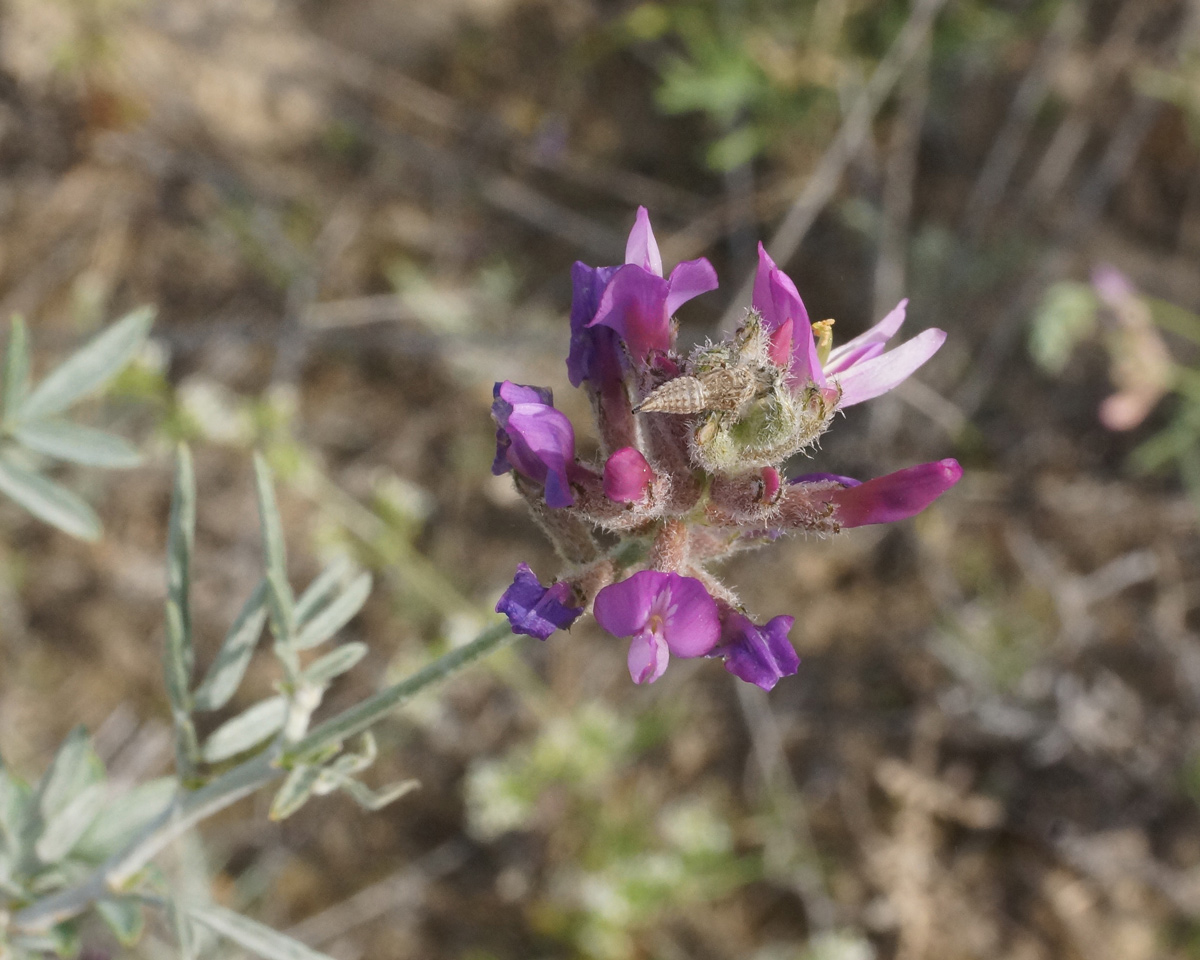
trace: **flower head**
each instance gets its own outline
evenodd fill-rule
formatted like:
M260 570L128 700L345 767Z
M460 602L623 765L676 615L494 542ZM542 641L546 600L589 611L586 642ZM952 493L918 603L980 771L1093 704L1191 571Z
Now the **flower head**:
M639 207L637 217L627 243L626 264L616 269L604 289L595 314L587 328L606 327L615 331L624 343L633 362L644 365L652 353L671 350L675 337L670 318L683 303L718 286L716 272L706 258L679 263L665 280L661 257L645 207Z
M794 623L794 618L789 616L777 616L761 627L755 624L745 616L729 608L723 617L720 643L713 652L724 657L726 671L769 692L779 679L797 673L799 658L788 638L788 633Z
M512 469L545 487L545 501L549 507L567 507L574 503L567 472L574 465L575 449L574 431L568 418L553 407L551 391L545 388L520 385L508 380L495 384L492 414L497 424L497 450L492 469L494 474L500 475Z
M627 661L634 683L654 682L664 672L671 654L684 658L702 656L710 652L720 639L720 624L716 603L699 580L674 573L646 570L600 590L595 600L594 611L597 622L615 636L632 638Z
M496 606L496 612L502 613L509 619L512 631L545 640L556 630L568 627L584 612L583 608L570 605L572 590L569 584L563 581L557 582L548 587L542 585L529 566L522 562L518 566L514 581L501 597Z

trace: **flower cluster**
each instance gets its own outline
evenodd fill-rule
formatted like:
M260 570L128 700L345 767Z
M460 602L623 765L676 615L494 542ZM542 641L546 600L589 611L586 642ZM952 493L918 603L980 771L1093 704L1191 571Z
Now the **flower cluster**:
M497 606L516 631L543 639L569 626L589 608L602 628L629 641L628 667L635 683L654 682L672 657L721 657L728 671L769 691L781 677L796 673L799 660L787 636L794 618L780 615L761 625L751 619L734 593L710 571L716 561L797 530L822 534L913 517L959 480L962 470L954 459L919 465L864 482L828 473L783 479L784 460L814 444L836 412L895 388L939 349L946 334L930 328L891 351L885 349L905 319L906 300L867 332L834 349L830 320L812 323L794 284L773 262L761 244L752 304L737 332L728 341L702 344L685 357L676 352L675 311L685 302L718 286L715 271L705 258L678 264L667 278L646 210L639 208L622 266L574 265L568 377L589 394L601 444L601 462L584 464L576 455L574 430L545 388L498 382L492 412L497 425L496 475L511 471L519 491L567 566L563 578L545 587L524 563ZM596 529L615 535L616 545L605 550L594 537Z

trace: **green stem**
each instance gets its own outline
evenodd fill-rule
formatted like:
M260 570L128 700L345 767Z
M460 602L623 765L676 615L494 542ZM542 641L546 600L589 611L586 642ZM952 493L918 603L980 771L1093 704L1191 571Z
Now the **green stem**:
M446 653L415 674L379 692L315 728L282 756L276 751L266 751L229 770L199 790L179 795L171 807L122 850L76 885L46 897L15 913L8 928L19 933L41 933L86 911L94 901L122 888L162 850L192 827L281 776L290 758L309 754L363 732L425 688L444 679L483 656L516 639L505 620L491 625L472 641Z

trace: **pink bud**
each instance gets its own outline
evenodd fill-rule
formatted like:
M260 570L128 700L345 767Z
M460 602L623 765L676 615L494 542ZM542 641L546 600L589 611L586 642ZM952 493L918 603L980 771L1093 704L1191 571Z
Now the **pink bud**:
M614 452L605 463L603 484L605 495L613 501L623 503L634 503L642 500L646 497L655 478L655 474L643 455L635 447L624 447Z

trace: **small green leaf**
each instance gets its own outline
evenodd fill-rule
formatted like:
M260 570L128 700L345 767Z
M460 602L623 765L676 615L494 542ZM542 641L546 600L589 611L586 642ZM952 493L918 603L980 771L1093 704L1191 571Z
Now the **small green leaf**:
M181 906L193 920L228 939L265 960L333 960L327 955L316 951L266 926L227 909L214 905L199 906Z
M11 331L5 359L4 384L2 418L6 421L12 421L21 403L27 394L30 363L27 328L23 318L14 314L11 324Z
M284 820L300 809L310 797L322 771L320 767L311 765L301 765L294 768L287 777L274 798L269 813L269 818L274 821Z
M106 786L102 783L94 783L84 789L53 817L48 819L45 827L35 846L36 855L45 864L55 864L71 852L97 817L106 804Z
M66 533L87 540L97 540L101 532L101 523L91 507L73 493L53 481L17 463L0 449L0 491L40 519Z
M305 669L303 676L308 683L315 686L322 686L348 671L358 664L368 653L367 645L360 642L351 642L342 645L316 660Z
M413 779L405 780L377 791L372 791L360 782L348 777L341 777L339 786L357 802L363 809L373 812L380 810L406 795L420 788L420 781Z
M141 463L141 455L128 441L112 434L62 421L42 420L18 425L13 432L15 439L26 448L47 456L80 464L115 469L129 468Z
M325 568L317 578L313 580L296 603L295 618L298 625L302 627L311 617L322 609L334 596L353 568L349 559L344 556L340 556Z
M285 641L293 635L295 628L295 601L287 579L286 552L281 519L278 510L269 466L261 454L256 454L254 459L256 491L259 505L260 522L268 585L268 607L272 623L272 629L277 641Z
M190 570L194 546L196 496L194 472L189 448L181 444L177 451L175 476L168 530L167 557L167 594L165 612L164 680L171 706L176 738L176 759L178 772L183 779L191 775L197 752L196 738L190 715L192 704L189 688L194 667L194 655L190 611Z
M372 584L372 579L369 573L364 573L353 580L346 590L315 616L303 627L295 642L296 649L309 649L322 643L331 638L347 624L361 609L370 595Z
M121 944L126 947L132 947L140 940L144 927L144 914L142 905L136 900L129 898L102 899L96 903L96 912Z
M50 823L71 804L74 799L88 787L102 782L104 775L103 765L93 750L89 736L83 726L78 726L63 741L39 785L37 798L39 812L43 822Z
M204 760L209 763L216 763L243 752L274 736L282 728L287 712L287 700L280 695L260 702L220 726L205 742L202 754Z
M227 635L217 656L193 697L194 710L202 711L216 710L226 705L238 688L250 661L266 620L266 582L260 584L243 607Z
M22 421L41 419L64 410L81 397L98 388L122 369L138 351L148 335L154 315L153 308L143 307L132 312L103 331L49 374L18 407L15 416Z
M28 784L18 778L0 762L0 848L15 861L20 861L24 856L25 837L34 808L32 790Z
M174 798L178 788L178 781L173 777L162 777L137 785L105 807L91 825L75 848L74 855L95 862L101 861L114 853L165 812Z

